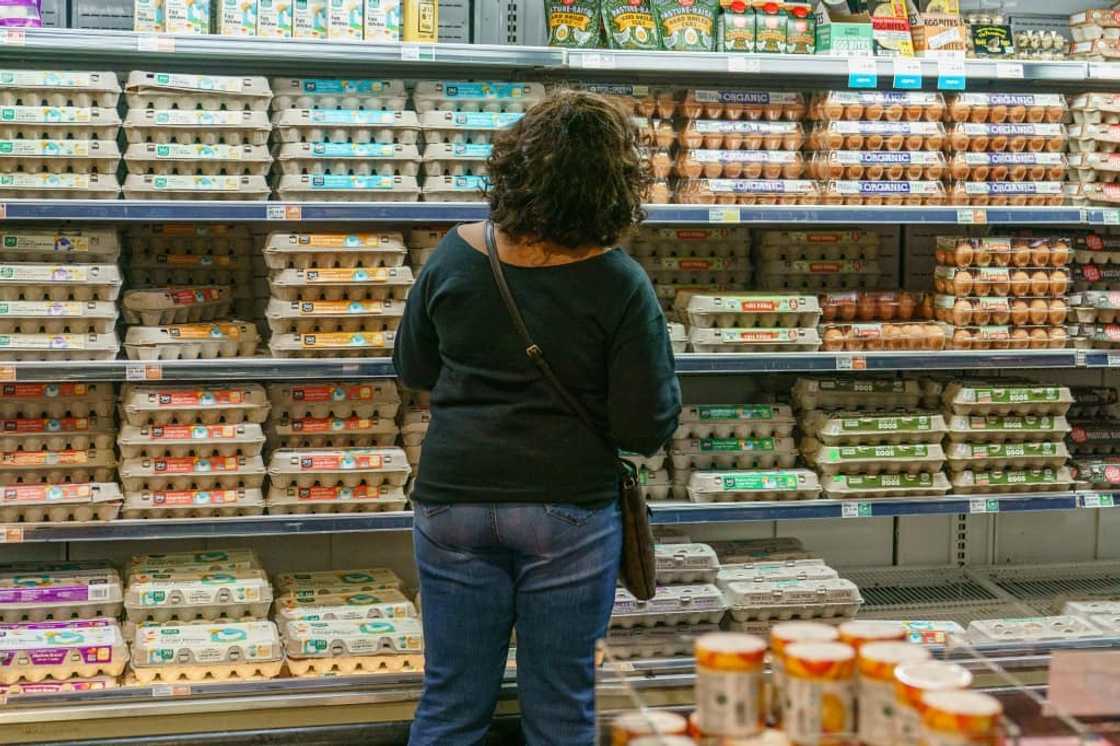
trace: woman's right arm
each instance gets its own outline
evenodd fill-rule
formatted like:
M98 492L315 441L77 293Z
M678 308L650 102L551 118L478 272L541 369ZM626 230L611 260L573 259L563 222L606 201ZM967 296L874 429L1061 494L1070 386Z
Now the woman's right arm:
M400 383L407 388L421 390L431 390L438 380L442 364L439 347L439 338L427 307L432 272L422 271L410 290L403 317L397 331L393 354L393 361Z

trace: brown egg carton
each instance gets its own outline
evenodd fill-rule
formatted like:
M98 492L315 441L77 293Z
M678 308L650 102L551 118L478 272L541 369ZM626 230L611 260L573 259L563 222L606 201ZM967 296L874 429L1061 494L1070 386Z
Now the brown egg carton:
M820 331L823 351L905 350L940 350L944 348L946 339L944 331L939 325L930 323L900 323L869 322L845 324L821 324Z
M941 152L924 150L912 151L886 151L830 150L815 153L809 163L808 174L811 178L825 180L830 179L857 180L866 179L876 181L884 179L895 181L907 180L912 181L939 180L943 178L947 169L945 157Z
M649 162L654 178L660 180L666 179L673 174L674 168L674 162L669 148L652 148L643 146L639 148L640 155Z
M703 178L756 179L800 179L804 171L805 163L800 153L786 150L717 150L703 149L687 150L681 149L672 165L672 171L676 176L687 179Z
M956 327L946 324L946 336L949 340L949 349L974 349L978 350L999 349L1063 349L1069 344L1069 336L1065 327L1046 327L1042 326L1020 327L991 325L985 326Z
M124 519L151 519L221 517L259 515L264 512L264 503L260 489L252 488L224 489L146 490L126 494L121 512Z
M1070 136L1064 125L1047 123L1039 124L998 124L961 122L952 125L948 131L948 150L953 151L994 152L1050 152L1059 153L1064 152Z
M681 204L714 204L731 205L818 204L819 192L816 182L805 180L758 180L736 179L696 179L678 183L674 200Z
M123 460L120 466L120 479L126 492L131 493L147 490L158 491L165 490L262 488L266 471L261 455L254 456L204 457L198 456L135 458Z
M967 296L996 296L1022 298L1047 298L1064 296L1069 288L1070 272L1065 268L1040 268L1031 270L1007 267L973 267L968 269L952 266L937 266L934 271L934 288L937 293L962 297Z
M112 383L11 383L0 384L0 418L9 419L42 417L57 419L67 417L97 417L111 418L115 409Z
M17 484L0 487L0 521L7 523L23 523L114 520L121 511L121 494L118 486L115 482L93 483L79 483L47 484Z
M1073 237L1059 235L1034 237L1002 237L994 236L978 238L959 236L937 236L934 259L937 264L964 268L975 267L1010 267L1029 271L1067 266L1072 258Z
M1066 204L1066 196L1062 182L1056 181L1024 182L1000 182L958 181L951 186L949 192L949 204L973 206L1060 206Z
M308 514L400 511L406 509L407 501L403 488L399 486L362 484L354 487L333 486L289 487L283 489L274 487L268 492L267 505L270 514Z
M940 151L947 141L946 128L939 122L920 122L848 121L844 120L816 124L807 137L807 149L817 151L837 150L902 151L929 150Z
M270 424L269 440L273 447L288 448L354 448L387 447L395 444L400 428L393 419L350 417L309 417L294 419L281 415Z
M275 410L275 419L290 418L296 420L307 417L324 418L328 417L345 418L349 417L395 419L401 404L401 400L395 380L381 381L329 381L292 384L288 383L269 384L268 395Z
M821 203L827 205L941 205L946 203L946 194L943 184L939 181L885 181L863 180L857 181L831 180L822 184L821 193Z
M670 120L676 112L678 101L678 94L671 89L663 89L647 85L593 82L580 84L579 89L609 97L631 110L634 115L647 118L656 117Z
M741 150L780 150L799 151L804 141L804 133L800 122L736 121L701 119L688 122L677 137L680 147L686 149Z
M1000 124L1043 123L1061 124L1065 120L1069 108L1063 94L1000 93L963 92L948 97L945 121L958 123L963 122Z
M821 321L825 323L909 322L919 320L930 320L934 318L933 295L903 291L849 291L822 294L818 297L821 313Z
M644 146L660 149L669 149L677 139L677 131L671 119L665 119L638 117L633 117L632 121Z
M798 122L804 117L807 108L804 96L797 92L774 92L728 89L691 89L685 92L675 111L687 119L721 119L735 121L779 121Z
M1052 152L1000 153L959 152L954 154L948 165L948 175L955 180L978 181L1029 181L1033 182L1044 181L1061 182L1065 177L1067 168L1072 165L1072 161L1067 161L1065 154Z
M814 120L885 121L921 121L940 122L945 112L945 100L941 93L916 91L874 91L834 90L814 94L809 110L809 118Z
M937 295L934 304L934 315L937 320L960 327L993 325L1018 327L1041 326L1062 326L1070 315L1070 306L1061 298L1009 298L1005 296L961 297L953 295Z

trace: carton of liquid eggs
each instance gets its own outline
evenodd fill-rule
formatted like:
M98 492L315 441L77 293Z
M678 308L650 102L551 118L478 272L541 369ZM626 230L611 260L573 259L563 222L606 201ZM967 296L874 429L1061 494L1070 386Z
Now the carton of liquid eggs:
M409 616L391 619L352 620L292 621L286 625L284 638L288 669L294 676L415 672L423 669L423 644L422 629L418 620Z
M114 620L101 618L75 621L14 624L5 627L0 634L0 684L14 684L20 681L38 682L48 679L64 680L72 677L119 676L123 671L129 657L120 626Z
M730 616L737 622L803 620L846 618L855 616L863 602L858 587L850 581L842 578L817 580L736 581L728 583L724 589L730 608Z
M131 673L139 683L213 680L271 678L279 675L283 665L284 649L275 625L269 621L217 622L210 624L171 624L138 628L131 648L132 658Z
M266 111L250 110L191 110L179 108L165 110L143 109L130 109L122 125L128 144L183 144L239 146L243 145L266 146L272 128Z
M281 383L269 385L268 394L275 409L277 419L289 418L297 421L307 417L324 418L330 417L341 418L355 417L394 420L401 405L401 399L394 380L382 381L346 381L298 384Z
M947 451L949 467L952 472L958 472L966 470L979 471L988 471L1057 469L1065 464L1070 454L1063 441L1042 441L1015 443L1000 442L992 443L970 443L954 442L949 444Z
M691 474L688 484L688 496L691 501L699 503L814 499L819 496L820 490L817 474L806 469L784 469L765 471L696 471Z
M122 602L122 587L117 571L104 562L17 562L0 565L0 620L5 623L40 622L50 619L117 617L120 613Z
M124 158L130 174L138 175L249 176L266 176L271 168L272 158L266 146L245 143L240 144L166 143L143 142L130 144Z
M161 326L132 326L126 331L125 350L130 360L183 360L249 357L254 355L260 340L256 325L245 322L232 321L228 322L207 322Z
M1070 468L1063 466L1056 469L1050 468L1023 470L981 471L966 470L952 473L951 478L953 491L958 494L1022 493L1063 491L1072 488L1073 478Z
M260 488L204 489L190 488L186 489L154 490L147 489L126 494L121 514L124 519L150 519L220 517L259 515L264 512L265 504Z
M677 430L673 434L673 440L720 438L762 438L766 437L787 438L793 434L795 422L789 405L773 404L704 404L683 406Z
M277 78L270 79L269 84L273 94L272 109L276 111L291 109L391 110L396 111L404 110L407 102L407 93L403 80L316 78Z
M265 390L259 383L241 384L213 384L191 385L157 384L126 384L121 391L122 413L127 424L135 426L164 426L172 424L218 424L263 423L267 418L270 406Z
M883 180L920 182L941 180L949 167L942 152L921 150L911 151L894 151L828 150L815 153L808 167L808 175L812 178L823 180L844 180L856 182L865 179L873 181Z
M269 467L270 482L273 488L283 490L289 487L308 488L317 486L354 488L363 485L375 486L387 485L403 487L411 471L404 451L399 448L383 448L355 449L338 448L332 449L278 449L272 452Z
M942 471L934 472L909 473L851 474L834 474L825 478L822 484L825 495L831 499L860 499L931 496L943 496L951 490L951 483Z
M42 484L11 484L0 487L0 520L9 523L25 522L29 523L104 520L114 520L121 511L121 493L116 482L85 482L81 483Z
M129 109L170 110L174 109L211 111L228 110L267 111L272 95L267 78L251 76L217 76L131 71L124 89Z
M888 121L893 122L902 121L915 122L920 121L941 122L945 107L944 97L938 92L904 91L878 91L834 90L815 94L809 106L809 118L815 120Z
M211 620L267 617L273 596L267 575L263 570L253 567L227 567L216 570L199 570L189 566L179 567L171 566L163 570L140 569L131 573L125 593L124 608L129 619L137 622L152 621L164 624L170 621L204 619Z
M718 624L727 610L728 604L719 588L710 584L658 586L655 597L647 601L640 601L624 588L617 588L610 623L611 628L631 629L637 627L673 626L707 624Z

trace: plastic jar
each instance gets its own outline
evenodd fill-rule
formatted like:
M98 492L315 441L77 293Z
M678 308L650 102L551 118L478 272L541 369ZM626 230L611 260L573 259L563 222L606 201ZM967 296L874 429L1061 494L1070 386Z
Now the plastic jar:
M742 738L730 738L713 734L704 733L699 727L695 711L689 718L689 735L698 746L745 746L790 746L790 742L786 734L781 731L773 729L767 729L756 735Z
M993 746L997 743L1002 712L1002 704L990 695L969 691L928 692L924 697L924 707L921 742L925 746Z
M724 632L704 634L695 640L696 677L695 692L698 724L703 734L742 737L758 734L764 729L765 721L763 694L763 665L767 645L763 639L747 634Z
M888 641L884 642L867 642L857 652L858 694L857 704L858 714L858 730L861 742L867 746L894 746L895 683L894 670L898 664L926 661L931 657L929 651L923 647L905 642Z
M685 718L675 713L650 710L648 711L631 711L620 714L613 720L611 730L611 746L625 746L644 736L686 735L687 731L687 722Z
M901 622L874 620L852 620L838 625L839 641L852 646L858 653L862 645L873 642L902 641L907 640L907 630Z
M832 745L846 743L854 730L855 664L855 651L847 644L831 642L827 643L794 643L785 648L785 690L783 713L784 728L792 743L802 746Z
M833 642L838 640L838 633L835 627L817 622L794 621L778 623L770 629L771 669L771 677L766 698L767 702L766 709L774 723L781 723L784 692L784 651L791 644L802 642Z
M972 683L972 674L958 664L933 660L921 662L907 663L896 666L894 673L895 679L895 743L917 744L920 733L924 707L923 698L931 692L959 690L967 689Z

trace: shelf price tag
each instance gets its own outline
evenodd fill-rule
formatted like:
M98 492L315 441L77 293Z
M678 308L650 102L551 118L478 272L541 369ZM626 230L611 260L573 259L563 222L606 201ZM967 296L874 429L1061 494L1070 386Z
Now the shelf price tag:
M1023 64L1019 63L996 63L995 69L996 77L1002 79L1024 79L1024 71Z
M582 67L586 69L614 69L616 65L616 59L614 54L604 53L584 53L577 56L580 61Z
M5 382L13 382L17 380L17 370L15 366L0 366L0 381Z
M1110 208L1110 209L1101 209L1101 223L1105 225L1120 225L1120 209Z
M724 223L722 224L732 223L737 224L741 222L741 213L739 207L721 207L717 208L710 208L708 212L708 222L715 224Z
M154 363L126 362L125 367L125 377L126 381L157 381L162 380L162 368L160 364Z
M836 355L836 370L844 371L851 370L867 370L867 365L866 358L862 356L844 355Z
M965 225L987 224L987 212L983 209L957 209L957 223Z
M266 208L266 219L270 221L300 221L302 218L302 206L298 205L268 205Z
M969 500L969 514L981 514L996 513L1000 512L1000 504L998 499L986 498L973 498Z
M848 62L848 87L853 88L877 88L877 60L872 57L849 57Z
M175 38L170 36L148 35L142 35L137 37L137 45L138 51L149 52L169 53L175 51Z
M163 685L155 685L151 687L151 693L154 698L172 697L191 696L191 685L187 684L165 684Z
M1107 354L1107 367L1120 367L1120 354Z
M911 57L895 57L893 61L893 88L903 90L919 90L922 85L922 68L920 59Z
M1120 64L1114 63L1090 62L1088 65L1088 77L1096 79L1112 79L1110 80L1120 79Z
M1087 351L1083 349L1079 349L1075 351L1075 367L1088 367Z
M0 31L0 43L11 46L24 46L26 42L26 35L24 29L5 29Z
M761 72L760 60L744 55L730 55L727 60L727 66L728 72L751 73L757 74Z
M19 543L23 543L24 539L24 528L20 526L5 526L0 529L0 543L10 544Z
M966 89L966 71L964 59L943 59L938 61L938 79L937 86L939 90L952 90L961 91Z
M1113 494L1085 494L1081 496L1081 507L1087 509L1112 508L1116 506L1115 498Z
M841 504L841 518L873 518L872 505L866 502L846 502Z

